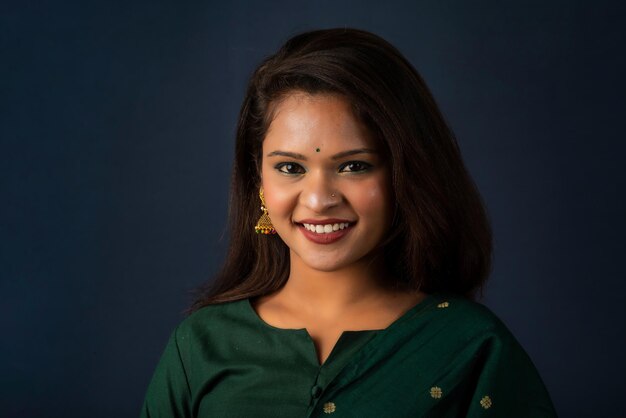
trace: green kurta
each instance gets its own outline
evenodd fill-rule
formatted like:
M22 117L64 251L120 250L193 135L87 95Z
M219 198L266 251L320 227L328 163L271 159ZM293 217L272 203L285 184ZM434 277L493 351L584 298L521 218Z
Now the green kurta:
M384 330L344 331L324 365L319 365L313 342L305 329L279 329L267 324L257 315L248 299L204 307L187 318L173 332L148 388L141 417L257 418L342 417L364 418L371 417L526 417L539 418L556 416L548 393L529 357L501 321L485 306L457 297L430 295Z

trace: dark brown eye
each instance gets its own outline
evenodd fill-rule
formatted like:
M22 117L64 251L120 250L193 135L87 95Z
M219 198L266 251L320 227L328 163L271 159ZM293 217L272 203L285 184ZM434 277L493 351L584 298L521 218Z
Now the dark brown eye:
M359 161L351 161L344 164L340 167L340 171L343 172L361 172L369 170L372 166L371 164L365 162Z
M275 168L280 172L286 174L301 174L305 172L305 171L302 166L296 163L280 163L275 166Z

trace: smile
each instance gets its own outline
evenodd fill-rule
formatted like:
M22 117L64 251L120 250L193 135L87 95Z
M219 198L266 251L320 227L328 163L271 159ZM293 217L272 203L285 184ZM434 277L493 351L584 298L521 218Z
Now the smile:
M319 234L326 234L331 233L335 231L342 230L348 227L350 223L340 223L320 225L320 224L315 225L313 224L303 223L304 227L309 231Z
M354 224L346 223L322 224L313 224L304 223L300 224L297 224L300 231L301 231L305 238L317 244L331 244L336 242L346 236L353 228Z

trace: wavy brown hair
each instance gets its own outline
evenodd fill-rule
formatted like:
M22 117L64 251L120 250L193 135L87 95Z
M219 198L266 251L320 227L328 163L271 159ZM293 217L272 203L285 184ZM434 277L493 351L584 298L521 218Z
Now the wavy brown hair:
M239 117L229 205L229 248L221 271L208 283L200 287L190 312L206 305L268 294L282 287L288 278L290 265L288 248L278 235L258 235L253 228L261 213L259 196L262 143L272 118L272 106L292 91L339 94L350 102L357 117L367 125L381 144L390 165L395 207L392 227L383 243L385 261L398 281L394 287L409 289L419 289L427 293L450 293L472 298L480 291L491 269L492 239L490 226L482 200L462 160L458 144L421 76L396 48L378 36L361 30L340 28L307 32L289 39L279 51L262 62L251 77Z

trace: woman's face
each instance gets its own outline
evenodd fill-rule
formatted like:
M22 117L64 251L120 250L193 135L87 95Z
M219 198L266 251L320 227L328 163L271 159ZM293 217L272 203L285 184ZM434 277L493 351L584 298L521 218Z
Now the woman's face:
M349 266L361 260L375 249L390 228L392 213L390 176L388 167L370 132L355 117L348 102L341 96L329 94L310 94L295 91L275 106L274 116L263 143L261 176L268 213L278 234L290 249L292 258L297 257L308 267L322 271L333 271Z

